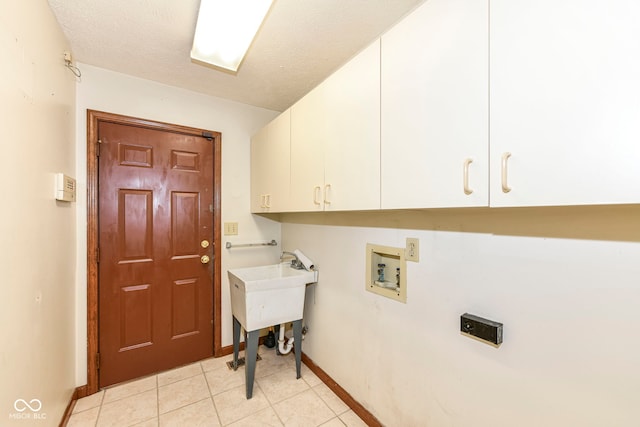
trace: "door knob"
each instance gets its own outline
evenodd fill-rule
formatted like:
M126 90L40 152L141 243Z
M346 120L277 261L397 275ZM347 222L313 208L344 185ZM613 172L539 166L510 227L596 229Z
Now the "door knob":
M210 261L210 257L207 255L203 255L201 258L201 263L204 264L208 264Z
M202 240L201 243L201 247L203 248L207 248L210 244L208 240Z

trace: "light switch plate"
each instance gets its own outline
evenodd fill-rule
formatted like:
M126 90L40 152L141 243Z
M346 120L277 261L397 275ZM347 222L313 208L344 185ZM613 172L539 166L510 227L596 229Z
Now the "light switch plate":
M409 261L418 262L419 260L419 238L406 238L405 260Z
M76 202L76 180L62 173L56 173L56 192L55 196L56 200L68 202Z
M236 222L225 222L224 225L224 235L238 235L238 223Z

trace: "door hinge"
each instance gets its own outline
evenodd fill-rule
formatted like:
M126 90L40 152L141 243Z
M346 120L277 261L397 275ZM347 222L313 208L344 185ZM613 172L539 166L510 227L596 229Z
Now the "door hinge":
M102 142L99 138L96 145L96 156L99 157L100 155L100 149Z
M96 353L96 369L100 369L100 353Z
M97 247L96 250L96 262L99 263L100 261L100 247Z

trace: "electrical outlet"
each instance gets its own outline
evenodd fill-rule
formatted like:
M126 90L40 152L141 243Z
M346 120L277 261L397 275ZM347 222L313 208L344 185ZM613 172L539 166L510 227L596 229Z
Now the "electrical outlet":
M418 262L419 260L419 238L406 238L405 260L409 261Z
M225 222L224 225L224 235L238 235L238 223L236 222Z

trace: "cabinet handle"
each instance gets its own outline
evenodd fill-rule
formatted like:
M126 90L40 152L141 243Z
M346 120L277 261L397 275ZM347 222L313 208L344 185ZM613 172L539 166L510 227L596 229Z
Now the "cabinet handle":
M260 206L261 208L265 208L266 206L266 195L262 194L261 197L261 201Z
M502 160L501 181L501 185L503 193L507 193L511 191L511 188L508 186L507 181L507 176L508 174L507 169L508 159L510 158L511 154L512 153L506 152L502 155Z
M330 184L326 184L324 188L324 203L327 204L331 204L331 202L328 198L328 194L330 189L331 189L331 185Z
M266 194L268 195L265 195L265 207L267 208L271 208L270 199L270 194Z
M466 158L464 162L463 171L463 186L464 192L467 196L473 193L473 190L469 188L469 166L473 161L474 160L470 158Z
M314 196L313 200L314 204L320 206L321 204L320 200L319 200L321 189L321 187L319 186L315 186L314 189Z

